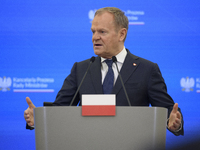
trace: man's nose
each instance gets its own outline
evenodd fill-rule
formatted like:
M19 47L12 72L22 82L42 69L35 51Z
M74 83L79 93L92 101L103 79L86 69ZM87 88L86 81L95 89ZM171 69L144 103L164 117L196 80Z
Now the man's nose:
M100 38L99 34L98 33L94 33L92 39L94 41L101 39Z

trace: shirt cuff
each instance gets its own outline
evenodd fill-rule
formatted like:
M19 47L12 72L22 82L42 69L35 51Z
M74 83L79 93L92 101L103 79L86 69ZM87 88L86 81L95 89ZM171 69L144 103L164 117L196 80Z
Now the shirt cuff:
M175 132L175 133L180 131L182 128L182 121L180 125L180 127L176 130L171 132ZM167 129L171 131L168 127L169 117L167 120Z

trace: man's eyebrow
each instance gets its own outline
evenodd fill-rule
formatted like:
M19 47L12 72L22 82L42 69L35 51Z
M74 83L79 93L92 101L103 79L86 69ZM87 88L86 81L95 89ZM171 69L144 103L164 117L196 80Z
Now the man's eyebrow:
M100 30L107 30L104 28L97 28L99 29L95 29L99 31ZM91 30L96 30L92 28L91 28Z

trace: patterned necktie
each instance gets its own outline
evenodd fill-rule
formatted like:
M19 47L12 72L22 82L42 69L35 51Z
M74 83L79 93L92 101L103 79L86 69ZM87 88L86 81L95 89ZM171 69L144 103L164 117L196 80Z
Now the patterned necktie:
M105 60L105 61L108 66L108 71L105 77L103 84L103 90L104 94L111 94L113 88L114 80L114 75L113 71L112 66L113 61L111 60Z

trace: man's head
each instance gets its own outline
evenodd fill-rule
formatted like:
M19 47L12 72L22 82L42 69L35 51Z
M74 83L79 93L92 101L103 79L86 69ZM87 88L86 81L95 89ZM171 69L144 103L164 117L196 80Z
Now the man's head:
M91 29L93 33L93 35L92 40L95 54L101 56L99 57L110 58L118 54L123 48L125 39L127 34L128 26L128 19L120 9L113 7L105 7L107 8L102 8L96 11L95 16L92 22L92 26Z

